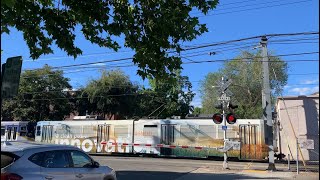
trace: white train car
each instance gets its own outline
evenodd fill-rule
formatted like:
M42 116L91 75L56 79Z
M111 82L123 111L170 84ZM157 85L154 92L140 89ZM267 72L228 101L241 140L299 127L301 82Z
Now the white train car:
M30 122L28 121L1 121L1 142L6 141L20 141L31 140L29 139L33 137L29 134L33 134L32 129L29 129L33 126L31 125L30 127Z
M136 153L169 156L199 157L220 156L224 154L214 148L223 146L223 132L222 125L215 124L212 120L206 119L141 119L139 120L95 120L73 121L44 121L38 122L35 135L35 141L47 143L51 143L73 145L89 153ZM241 142L241 150L232 150L227 155L241 158L250 159L262 159L266 153L264 149L265 144L264 140L263 121L259 119L239 119L236 124L228 125L227 134L227 138L232 140ZM158 145L183 146L187 148L168 148L157 146ZM193 147L206 147L206 150L191 148Z

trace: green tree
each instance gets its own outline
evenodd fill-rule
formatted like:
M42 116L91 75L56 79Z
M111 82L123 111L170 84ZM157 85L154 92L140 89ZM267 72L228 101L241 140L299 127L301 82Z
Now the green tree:
M5 100L3 106L2 112L4 117L8 119L25 120L37 121L42 120L62 120L64 116L69 115L72 107L68 99L72 97L63 91L65 89L71 88L68 78L63 77L63 71L57 70L53 70L50 66L46 65L43 68L36 70L22 72L19 88L19 92L17 96L12 100Z
M195 107L193 112L191 113L197 115L198 115L202 113L202 108L198 107Z
M134 113L133 116L135 117L144 118L148 118L149 114L152 118L153 117L157 116L157 114L160 114L164 107L162 107L166 104L163 98L163 93L156 92L149 88L147 89L143 88L138 90L138 94L135 99L134 109Z
M149 81L151 86L151 90L155 92L158 97L160 97L159 101L157 102L162 102L164 105L162 111L159 115L159 117L164 118L174 116L172 115L181 116L181 118L184 118L191 111L193 111L193 106L190 105L191 102L195 94L195 93L192 92L192 84L187 76L181 76L181 71L176 69L175 74L173 81L168 82L162 79L153 79L149 78Z
M206 113L214 113L220 111L213 107L219 103L217 99L219 95L216 88L213 88L217 81L221 80L221 77L224 76L232 80L232 84L229 88L233 94L230 101L240 106L236 111L238 118L262 118L262 73L261 52L249 52L245 51L234 59L225 63L223 67L218 72L210 73L206 76L201 86L203 111ZM286 85L288 76L287 72L288 66L286 62L275 56L269 53L270 57L269 56L270 64L269 62L270 76L270 86L273 90L271 95L274 100L276 95L284 88L282 87ZM274 70L277 76L276 80L273 71Z
M190 41L207 31L206 25L199 22L198 18L189 14L194 10L199 10L202 14L207 14L209 10L214 9L218 3L218 0L139 0L132 1L126 0L108 0L104 1L100 0L67 0L63 1L45 0L26 1L20 0L5 0L1 2L1 33L9 33L9 28L13 27L22 32L25 40L30 50L31 58L36 59L45 54L53 53L52 44L55 43L58 47L67 52L68 55L76 57L83 52L75 44L76 33L76 28L81 28L81 32L87 40L102 47L110 48L117 51L122 46L115 41L115 37L124 37L125 42L123 46L133 49L136 52L132 61L139 67L138 74L145 78L148 74L158 78L164 78L171 74L176 69L181 69L181 58L172 54L167 54L168 50L180 52L181 49L180 44L186 41Z
M121 117L131 117L133 113L133 105L135 97L137 93L138 86L134 85L130 80L129 77L119 70L114 70L110 71L103 71L101 76L99 79L90 81L88 85L84 89L81 96L87 96L91 104L90 106L93 107L91 113L96 113L101 114L105 117L105 114L115 115L119 115Z

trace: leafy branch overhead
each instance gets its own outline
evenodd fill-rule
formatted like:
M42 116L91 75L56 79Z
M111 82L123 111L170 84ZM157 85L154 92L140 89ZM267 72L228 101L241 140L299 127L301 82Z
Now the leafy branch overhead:
M83 34L87 40L102 47L110 48L116 51L122 47L115 41L115 37L124 37L125 41L124 46L135 50L133 61L139 68L138 74L144 78L150 75L156 78L164 78L172 74L174 69L181 69L181 59L177 56L167 54L168 49L179 52L181 49L180 44L185 41L190 41L207 31L205 24L201 24L197 17L191 17L190 12L196 9L205 14L210 10L215 8L218 3L218 0L142 0L136 0L132 1L126 0L89 0L85 1L71 0L61 0L57 1L45 0L26 1L22 0L6 0L1 3L1 33L9 33L9 27L14 27L23 33L24 38L30 50L31 58L36 59L45 54L53 53L52 44L54 43L69 55L75 58L83 52L75 43L76 35L76 30L80 27Z

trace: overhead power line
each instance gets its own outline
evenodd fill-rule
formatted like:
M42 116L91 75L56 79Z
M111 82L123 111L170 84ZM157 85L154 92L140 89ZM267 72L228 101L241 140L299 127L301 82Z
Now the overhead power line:
M308 73L294 74L287 74L289 75L298 76L311 75L319 75L319 71L318 73Z
M314 31L312 32L304 32L292 33L274 34L269 34L256 36L239 39L226 41L219 42L206 45L188 48L183 49L183 51L187 51L192 50L199 49L203 48L216 46L228 44L254 39L261 38L262 36L271 37L293 36L308 35L312 35L319 34L319 32L314 32ZM120 62L123 61L131 60L134 58L130 57L125 58L119 59L101 61L88 63L78 64L61 66L51 67L54 69L61 68L76 67L88 65L92 65L100 63ZM38 68L36 69L32 69L35 70L40 69L42 68ZM175 52L177 51L173 51L170 53ZM122 66L117 66L120 67Z
M116 52L112 52L98 53L91 53L78 56L77 57L77 58L90 57L105 55L108 55L120 53L124 53L135 52L133 51L120 51ZM57 56L55 57L43 58L35 60L27 59L29 60L24 60L24 62L29 62L42 61L57 60L71 58L75 58L72 56Z
M277 5L272 3L279 3L279 1L268 1L250 4L246 4L245 2L252 2L256 0L249 0L235 3L237 2L231 3L218 5L215 9L209 11L215 12L213 13L215 14L209 14L210 16L215 15L221 14L219 13L215 13L216 12L220 12L224 13L223 11L227 11L226 13L227 13L231 12L229 11L226 10L238 9L251 7L255 7L259 8L259 6L267 4L270 5ZM237 4L239 6L235 6L224 8L220 8L223 7L228 6L233 4ZM199 12L195 13L190 14L193 15L203 14L202 12ZM202 17L206 15L203 15L199 17Z
M319 37L314 37L312 38L297 38L283 39L269 40L269 42L292 42L295 41L293 42L298 41L315 40L319 40Z
M202 48L215 46L227 44L238 42L254 39L259 39L264 36L269 37L273 37L290 36L295 36L306 35L310 35L319 34L319 32L300 32L296 33L292 33L274 34L270 34L255 36L244 38L233 40L219 42L205 45L201 45L196 47L186 48L181 51L186 51L191 50L198 49Z
M319 42L313 42L315 41L311 42L301 42L297 43L291 42L284 43L286 42L278 42L272 43L271 41L270 45L290 45L305 44L319 44Z
M198 16L199 18L213 16L227 14L235 13L239 12L256 10L269 8L282 6L286 6L295 4L299 4L313 1L311 0L306 0L302 1L297 1L289 3L290 2L274 5L272 5L260 7L250 8L233 11L225 12L218 13L205 15L199 16Z
M233 60L249 61L248 58L232 58L230 59L222 59L210 60L196 61L192 60L192 62L185 62L182 64L187 64L200 63L217 62L221 62ZM303 55L312 54L317 54L320 52L305 52L301 53L285 54L269 56L267 57L276 57L293 56ZM310 61L310 62L314 61L318 61L320 60L309 59L311 60L304 59L306 60L288 60L284 62L306 62ZM270 60L267 62L283 62L281 61L274 61ZM260 57L257 56L253 58L264 58L260 56ZM264 62L261 60L259 60L259 62ZM189 60L191 61L190 58ZM182 58L184 58L183 56Z

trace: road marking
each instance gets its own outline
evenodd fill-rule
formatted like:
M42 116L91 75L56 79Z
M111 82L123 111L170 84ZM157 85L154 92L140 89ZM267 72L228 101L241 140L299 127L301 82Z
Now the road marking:
M243 172L254 173L267 173L267 171L265 170L243 170Z
M249 169L253 163L253 161L252 161L250 162L249 162L245 168L245 169Z

